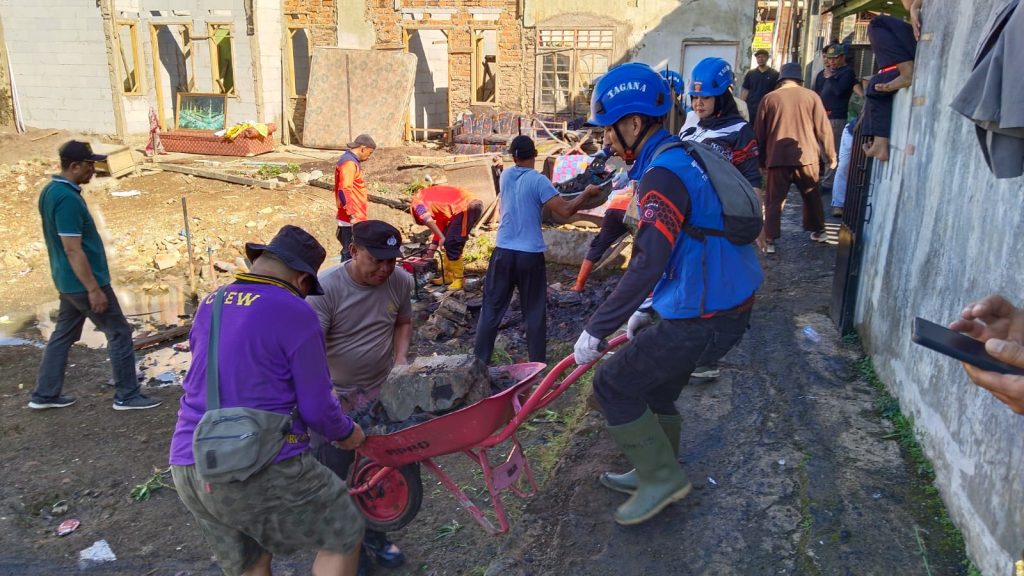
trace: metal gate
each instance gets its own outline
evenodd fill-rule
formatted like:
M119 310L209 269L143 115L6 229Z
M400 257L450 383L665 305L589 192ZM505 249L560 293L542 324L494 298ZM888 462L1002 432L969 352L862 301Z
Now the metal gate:
M837 253L830 311L831 316L841 334L853 332L856 301L861 269L861 261L863 250L863 227L870 219L870 184L873 161L864 154L862 144L868 139L861 134L861 123L858 122L854 135L849 168L847 189L842 222L838 236L839 244Z

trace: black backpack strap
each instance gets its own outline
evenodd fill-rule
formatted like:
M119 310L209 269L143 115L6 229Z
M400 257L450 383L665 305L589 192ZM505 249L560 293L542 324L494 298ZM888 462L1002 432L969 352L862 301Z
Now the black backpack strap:
M215 293L210 323L210 331L207 348L206 381L207 392L206 397L206 411L220 409L219 383L219 340L220 322L224 299L224 289L222 288Z

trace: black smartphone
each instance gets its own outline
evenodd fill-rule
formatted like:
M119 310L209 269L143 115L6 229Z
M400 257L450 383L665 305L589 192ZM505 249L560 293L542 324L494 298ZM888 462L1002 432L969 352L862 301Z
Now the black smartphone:
M982 342L970 337L924 319L917 316L913 323L912 341L925 347L985 370L1005 374L1024 375L1024 368L1019 368L1005 363L996 359L987 353Z

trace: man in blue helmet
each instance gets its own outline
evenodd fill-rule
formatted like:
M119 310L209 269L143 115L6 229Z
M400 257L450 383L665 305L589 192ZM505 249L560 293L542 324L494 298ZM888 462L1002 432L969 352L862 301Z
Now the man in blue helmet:
M592 316L573 349L578 364L592 363L602 355L606 338L628 319L627 334L631 341L596 370L593 389L607 419L609 432L635 468L624 474L602 474L601 481L606 487L632 495L616 512L615 522L625 525L641 524L690 492L692 486L676 460L682 420L674 403L698 360L713 343L726 351L737 344L747 329L755 292L764 280L754 245L739 246L720 236L705 233L700 241L687 233L695 228L724 230L722 206L707 174L682 147L664 148L680 140L662 127L662 119L671 106L666 83L646 64L630 63L613 68L598 81L592 94L590 124L606 127L613 150L631 164L630 178L638 181L640 221L629 266L616 288Z

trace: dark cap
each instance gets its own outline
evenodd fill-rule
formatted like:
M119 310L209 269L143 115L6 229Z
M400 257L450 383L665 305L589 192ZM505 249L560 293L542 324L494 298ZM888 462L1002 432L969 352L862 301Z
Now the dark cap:
M371 255L380 260L387 260L401 257L402 240L400 231L388 223L378 220L368 220L356 223L352 226L353 242L369 251Z
M845 50L843 45L834 43L826 47L823 51L823 56L826 58L833 58L843 56L845 56Z
M533 158L537 156L537 151L533 141L530 137L523 135L515 137L510 144L509 151L515 161L524 160Z
M760 55L770 56L769 50L762 48L757 50L754 53L755 56Z
M780 69L778 81L787 80L792 80L803 83L802 67L797 63L792 63L792 62L783 65Z
M363 133L357 136L354 141L347 144L347 147L351 149L353 148L364 147L374 149L378 148L373 138L368 134Z
M86 161L97 162L106 160L107 156L93 153L90 143L71 140L63 144L59 149L59 157L71 161Z
M254 262L264 251L268 251L283 262L290 268L296 271L309 273L312 278L312 284L309 295L320 295L324 294L317 277L318 270L326 258L326 252L322 245L311 235L301 228L291 225L284 225L269 244L246 243L245 247L247 259Z

